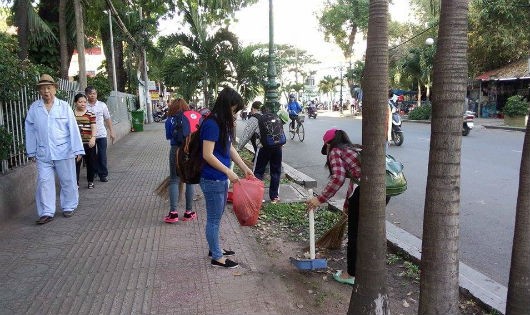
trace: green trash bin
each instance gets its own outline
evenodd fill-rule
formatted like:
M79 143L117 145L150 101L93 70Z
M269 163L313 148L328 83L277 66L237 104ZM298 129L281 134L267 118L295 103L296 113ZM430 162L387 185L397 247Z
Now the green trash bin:
M131 111L132 121L132 131L139 132L139 131L143 131L144 115L144 111L142 110Z

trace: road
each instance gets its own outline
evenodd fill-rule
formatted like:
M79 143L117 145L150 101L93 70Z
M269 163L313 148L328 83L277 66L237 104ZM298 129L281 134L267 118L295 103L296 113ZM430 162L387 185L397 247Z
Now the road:
M463 262L493 279L506 286L508 282L520 164L524 132L483 128L479 126L462 140L462 163L460 233L460 255ZM422 233L422 224L428 161L430 134L430 124L404 122L403 127L405 138L404 144L399 147L391 145L388 152L406 165L404 170L408 181L408 190L402 195L392 198L387 207L387 220L421 239ZM333 127L346 130L353 143L361 143L361 135L362 123L361 119L324 117L320 116L316 120L310 119L305 122L306 138L303 144L296 140L289 140L284 148L283 161L314 178L318 181L318 191L327 183L328 171L324 166L326 157L320 154L323 133L328 129ZM337 199L345 198L346 184L337 195ZM246 122L238 120L238 135L242 130Z

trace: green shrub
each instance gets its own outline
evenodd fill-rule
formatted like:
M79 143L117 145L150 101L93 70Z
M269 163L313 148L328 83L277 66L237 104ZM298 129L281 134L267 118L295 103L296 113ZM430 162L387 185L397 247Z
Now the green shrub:
M12 134L8 132L8 131L5 127L1 126L0 127L0 160L5 160L9 158L10 149L12 144L13 139Z
M525 116L529 114L529 102L526 102L522 96L518 95L515 95L508 98L507 102L504 107L503 110L504 115L511 116L509 117Z
M426 104L419 107L414 108L413 110L408 113L408 118L411 120L429 120L431 116L432 109L430 104Z

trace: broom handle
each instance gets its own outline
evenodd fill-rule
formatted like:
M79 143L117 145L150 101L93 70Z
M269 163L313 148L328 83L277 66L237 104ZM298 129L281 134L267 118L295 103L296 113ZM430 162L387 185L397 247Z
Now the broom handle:
M315 240L314 219L314 210L311 208L308 213L309 219L309 231L310 251L310 259L315 259ZM310 189L308 191L310 199L313 195L313 191L314 190Z

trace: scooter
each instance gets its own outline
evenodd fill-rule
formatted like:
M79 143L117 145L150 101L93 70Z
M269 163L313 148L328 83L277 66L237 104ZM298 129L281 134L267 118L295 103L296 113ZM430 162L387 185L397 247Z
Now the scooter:
M470 111L466 111L464 115L463 114L463 119L462 136L467 136L473 128L474 126L474 122L475 112Z
M316 119L317 115L317 111L316 108L312 107L308 107L308 111L307 109L308 114L308 118L311 118Z
M401 118L397 109L393 104L388 104L391 106L392 110L392 126L391 137L396 146L401 146L404 140L404 137L403 132L401 128L402 123Z
M155 112L153 112L153 118L155 122L160 122L167 118L167 114L168 108L167 106Z

